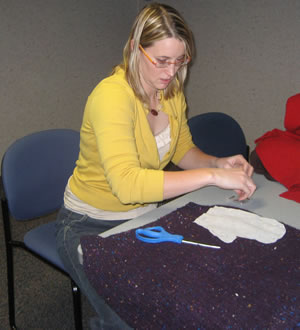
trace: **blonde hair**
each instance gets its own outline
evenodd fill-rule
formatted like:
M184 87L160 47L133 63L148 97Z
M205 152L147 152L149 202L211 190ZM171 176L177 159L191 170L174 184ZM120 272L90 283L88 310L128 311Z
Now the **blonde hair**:
M175 38L183 42L185 46L186 55L192 58L194 47L193 37L191 32L181 15L173 8L164 4L152 3L143 8L135 20L128 40L124 48L123 55L123 61L121 65L125 71L127 81L132 88L136 96L144 103L149 104L149 99L141 83L139 69L139 44L144 48L150 47L155 42L167 38ZM167 99L173 97L176 92L183 90L183 86L187 73L187 67L185 64L177 71L176 76L164 91L164 97Z

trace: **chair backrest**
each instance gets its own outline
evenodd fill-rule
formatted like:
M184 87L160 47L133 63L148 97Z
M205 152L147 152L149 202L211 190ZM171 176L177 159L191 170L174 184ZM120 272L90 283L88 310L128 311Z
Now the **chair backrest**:
M224 157L241 154L248 160L249 147L247 146L245 136L242 129L236 120L224 113L218 112L210 112L194 116L187 121L193 138L193 142L203 151L209 154L219 157Z
M68 179L72 173L79 153L79 132L68 129L52 129L31 134L16 141L8 148L3 157L2 162L1 173L4 192L7 200L10 212L16 220L22 220L35 218L44 215L48 214L56 210L62 205L64 190Z

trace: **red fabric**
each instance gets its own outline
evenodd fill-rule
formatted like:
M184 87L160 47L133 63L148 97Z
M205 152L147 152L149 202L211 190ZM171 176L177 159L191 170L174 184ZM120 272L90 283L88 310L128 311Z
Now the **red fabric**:
M277 181L283 184L288 190L280 195L285 198L293 200L300 203L300 93L291 97L287 100L284 124L286 131L274 129L266 133L255 141L256 145L256 151L264 166L271 176Z

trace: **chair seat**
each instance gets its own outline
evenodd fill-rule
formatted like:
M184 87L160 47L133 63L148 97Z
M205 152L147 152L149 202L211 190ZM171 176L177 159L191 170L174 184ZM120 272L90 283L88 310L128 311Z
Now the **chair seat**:
M62 270L66 272L65 268L57 252L56 248L56 233L55 220L46 224L41 225L27 232L24 237L24 244L31 250L42 257Z
M50 129L33 133L20 138L10 145L4 154L2 160L0 180L1 190L1 205L5 234L5 244L7 252L7 282L9 322L11 329L17 329L16 320L16 310L14 286L14 249L22 248L33 255L45 261L56 269L61 271L70 279L73 302L73 310L75 329L82 330L82 321L80 289L67 272L60 257L57 252L56 243L56 221L41 225L24 234L24 239L20 241L12 235L11 224L11 218L18 221L31 219L32 222L59 209L63 203L63 197L68 178L72 175L79 153L80 133L71 129Z

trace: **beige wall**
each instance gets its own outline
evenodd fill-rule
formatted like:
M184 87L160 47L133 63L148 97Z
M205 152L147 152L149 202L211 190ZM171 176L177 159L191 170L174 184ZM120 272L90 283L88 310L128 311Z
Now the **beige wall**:
M172 5L181 11L193 30L197 48L197 56L190 70L190 77L186 90L186 94L190 111L188 115L192 116L202 112L213 111L219 111L227 113L237 119L245 131L248 143L253 149L255 140L265 132L274 128L284 129L283 124L285 109L285 103L288 97L300 92L300 0L170 0L164 2Z
M0 6L0 156L13 140L28 133L48 128L65 127L79 129L86 98L94 85L109 72L112 66L120 61L123 46L137 10L149 1L139 0L28 0L2 0ZM300 37L300 0L169 0L164 2L174 6L183 14L193 30L197 47L197 57L194 59L186 89L190 116L207 111L222 111L232 115L239 121L245 132L249 144L253 148L253 141L266 131L276 127L282 129L286 98L300 91Z
M0 5L0 152L1 156L9 144L17 138L29 133L43 129L63 127L79 129L87 96L95 85L110 72L113 65L118 64L121 59L123 46L127 38L133 20L137 12L137 0L26 0L1 0Z

